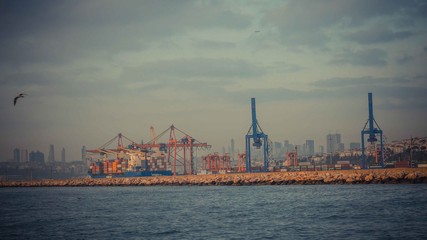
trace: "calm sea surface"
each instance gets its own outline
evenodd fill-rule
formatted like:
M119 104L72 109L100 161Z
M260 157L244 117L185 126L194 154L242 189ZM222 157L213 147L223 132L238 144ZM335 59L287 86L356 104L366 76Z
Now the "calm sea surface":
M217 186L104 187L28 188L0 188L0 239L427 239L427 184L421 185L324 185L302 186Z

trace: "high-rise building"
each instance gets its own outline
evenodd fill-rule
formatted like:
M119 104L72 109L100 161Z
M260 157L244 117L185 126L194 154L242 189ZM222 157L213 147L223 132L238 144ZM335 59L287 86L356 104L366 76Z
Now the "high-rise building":
M16 148L16 150L15 148L13 152L14 158L13 157L14 161L15 162L20 162L20 149Z
M295 150L297 150L297 152L298 156L303 155L305 155L304 148L304 146L302 145L297 145L295 146Z
M284 147L283 145L284 151L285 153L289 152L293 150L291 144L289 144L289 140L284 140Z
M282 153L282 143L280 142L274 142L274 155L275 157L279 157Z
M86 160L86 147L84 146L82 146L81 153L81 161L85 162Z
M53 162L55 161L54 150L54 145L52 144L50 144L48 158L48 162Z
M38 151L34 152L35 151L31 151L29 155L29 161L31 162L44 163L44 154L42 152Z
M334 134L328 134L327 136L326 143L327 141L326 151L329 153L333 152L340 151L344 150L344 146L341 142L341 134L336 133Z
M234 157L235 151L235 144L234 139L231 139L231 150L230 155L233 160L235 156Z
M320 145L319 148L319 153L322 154L323 154L325 150L323 145Z
M299 153L300 155L305 157L306 155L307 157L306 149L306 145L305 143L302 145L298 145Z
M351 142L350 145L350 150L358 149L362 148L361 147L360 143L356 142Z
M305 149L305 153L309 156L313 156L314 154L314 140L306 140Z
M26 149L21 149L20 160L20 162L28 162L29 160L28 150Z
M63 146L61 153L61 161L64 162L66 161L65 154L65 149Z

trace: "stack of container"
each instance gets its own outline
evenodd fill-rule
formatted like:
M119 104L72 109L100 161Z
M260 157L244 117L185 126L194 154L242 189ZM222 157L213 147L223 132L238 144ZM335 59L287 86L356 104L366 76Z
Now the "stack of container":
M395 168L409 168L410 166L409 161L402 161L398 162L395 162Z
M337 168L336 166L336 169L346 170L350 170L351 168L350 161L337 161L337 165L341 165Z
M90 170L92 174L97 175L102 173L101 169L102 169L101 167L102 163L100 162L95 162L97 163L92 163L90 166Z
M170 164L167 160L166 162L166 157L162 156L158 157L152 157L149 159L147 161L148 170L153 171L170 171L171 169L171 162Z
M93 175L107 174L120 174L124 173L128 171L128 160L124 159L117 159L113 160L106 160L93 163L90 166L90 170Z

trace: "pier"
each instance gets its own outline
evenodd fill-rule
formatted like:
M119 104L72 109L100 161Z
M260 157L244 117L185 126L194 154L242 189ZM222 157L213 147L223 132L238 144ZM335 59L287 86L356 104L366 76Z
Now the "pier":
M102 186L179 186L183 185L194 186L216 185L233 186L258 185L303 185L326 184L400 184L427 183L427 168L401 168L399 169L381 169L359 170L314 171L292 172L268 172L201 175L156 176L150 177L118 178L106 178L102 179L82 178L55 180L48 179L29 181L0 181L0 187L67 187Z

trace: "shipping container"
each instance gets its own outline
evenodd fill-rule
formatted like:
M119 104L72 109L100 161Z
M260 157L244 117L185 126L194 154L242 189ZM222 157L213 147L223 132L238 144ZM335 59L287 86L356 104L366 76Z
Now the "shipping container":
M343 165L344 164L350 164L350 161L337 161L337 164Z

